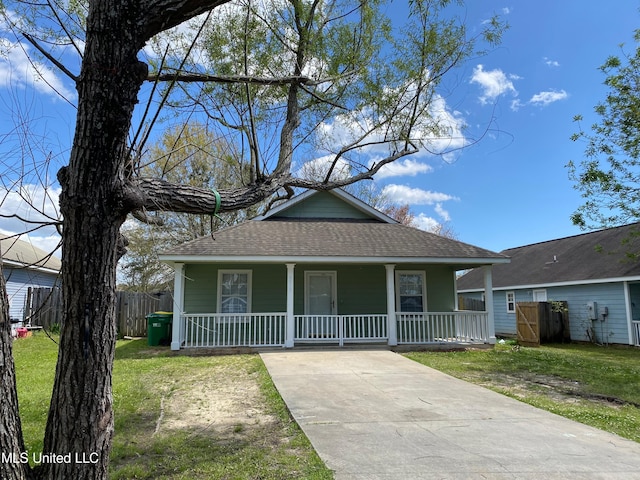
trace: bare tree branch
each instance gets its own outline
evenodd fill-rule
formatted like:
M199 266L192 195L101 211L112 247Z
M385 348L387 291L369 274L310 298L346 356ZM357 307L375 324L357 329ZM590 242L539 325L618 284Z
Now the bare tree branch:
M40 45L33 37L26 33L23 33L24 38L28 41L50 61L60 70L72 80L77 83L78 77L71 72L60 62L51 55L43 48Z
M152 81L167 81L174 80L179 82L192 83L203 83L212 82L224 84L236 84L241 83L270 86L281 86L293 84L315 86L334 81L336 79L323 79L317 80L307 76L301 75L282 77L260 77L249 75L241 75L225 76L200 73L177 72L175 73L166 73L149 75L147 80Z

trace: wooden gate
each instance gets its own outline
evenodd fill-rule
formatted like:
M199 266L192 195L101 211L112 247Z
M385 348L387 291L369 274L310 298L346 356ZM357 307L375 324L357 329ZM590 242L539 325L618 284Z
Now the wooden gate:
M542 317L542 309L543 307L541 302L521 302L516 304L516 316L517 338L519 343L525 346L540 346L540 320Z
M570 334L568 312L568 303L565 301L553 301L549 302L521 302L516 304L516 322L518 343L527 346L538 346L543 343L550 342L559 342L570 341Z

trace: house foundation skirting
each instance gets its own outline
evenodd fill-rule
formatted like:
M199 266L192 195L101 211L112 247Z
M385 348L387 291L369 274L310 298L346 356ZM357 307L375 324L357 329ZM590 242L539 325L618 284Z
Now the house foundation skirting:
M295 315L292 323L286 312L270 313L228 314L209 313L203 314L183 314L179 316L180 328L172 330L181 337L172 341L173 349L177 344L184 348L269 347L292 347L297 345L322 344L343 346L347 344L377 343L393 345L389 335L390 327L388 314L328 315ZM461 344L490 344L490 338L487 312L460 311L456 312L440 312L414 313L396 312L393 327L398 345Z

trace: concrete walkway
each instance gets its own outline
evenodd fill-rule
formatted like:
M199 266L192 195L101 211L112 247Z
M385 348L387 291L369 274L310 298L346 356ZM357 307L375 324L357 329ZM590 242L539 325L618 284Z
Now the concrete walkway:
M640 444L554 415L480 387L458 380L386 350L343 350L266 352L261 355L276 386L293 415L327 466L334 471L336 480L389 479L409 480L416 479L640 479Z

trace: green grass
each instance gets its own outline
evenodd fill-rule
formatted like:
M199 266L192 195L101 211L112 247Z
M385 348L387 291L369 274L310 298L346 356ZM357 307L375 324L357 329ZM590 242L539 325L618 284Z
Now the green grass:
M637 348L613 346L605 348L589 344L564 344L543 346L539 348L519 347L512 341L489 350L474 350L454 352L415 352L406 354L407 357L461 379L482 385L535 406L583 423L617 434L640 443L640 352Z
M175 356L165 347L148 347L144 340L118 341L114 373L114 402L116 429L112 450L111 479L330 479L333 475L322 463L299 428L291 418L258 355L210 356ZM523 348L509 342L491 349L454 352L416 352L405 354L410 358L459 378L485 386L533 405L640 442L640 351L636 348L610 347L576 344ZM31 453L41 451L58 347L42 333L33 337L14 341L20 409L26 446ZM227 426L207 420L207 409L215 396L219 400L252 386L251 408L256 407L260 412L250 422L232 420ZM171 417L181 419L182 423L170 426ZM156 433L160 413L165 415Z
M259 356L255 355L211 356L175 356L165 347L148 347L144 340L118 341L113 381L115 420L115 433L111 458L111 479L316 479L321 480L333 478L289 413L273 384ZM19 400L26 446L31 453L41 451L55 367L57 346L41 333L34 337L14 342ZM259 412L249 421L243 419L221 427L219 419L211 422L205 414L211 413L210 398L234 398L234 389L250 388L252 404L245 406ZM156 429L162 413L163 418Z

